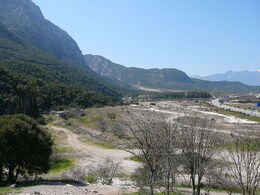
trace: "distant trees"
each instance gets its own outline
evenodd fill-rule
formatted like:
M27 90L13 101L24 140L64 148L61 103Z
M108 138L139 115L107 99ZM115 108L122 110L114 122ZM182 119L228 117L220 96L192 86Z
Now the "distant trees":
M210 98L211 96L212 95L208 92L202 91L188 91L184 92L165 92L155 93L151 95L151 99L153 100L164 99L175 99L192 98Z
M53 142L50 135L44 130L40 128L34 120L27 116L22 114L17 114L15 115L5 115L0 117L0 184L7 183L15 183L19 175L47 173L49 166L49 158L52 152L52 148Z

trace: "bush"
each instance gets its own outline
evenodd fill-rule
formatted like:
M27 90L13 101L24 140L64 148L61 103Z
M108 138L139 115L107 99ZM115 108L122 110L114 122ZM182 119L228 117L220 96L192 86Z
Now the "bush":
M62 178L67 180L71 180L79 182L85 182L86 174L87 176L85 169L81 167L75 167L71 169L70 170L63 173L62 174Z
M89 173L88 173L86 177L86 181L91 184L93 184L97 183L98 179L96 174L93 172Z
M120 138L122 138L126 135L125 134L124 130L121 124L119 123L115 123L115 124L111 126L111 129L114 134Z
M97 128L101 130L103 132L107 130L108 128L108 124L106 120L102 118L97 118L96 121Z
M108 112L110 113L107 113L107 118L110 120L115 120L116 118L116 114L112 112Z
M120 163L112 160L113 159L108 158L100 165L99 165L96 171L96 172L98 176L98 180L101 181L102 184L111 185L113 183L113 179L115 178L117 174L119 174L120 167Z

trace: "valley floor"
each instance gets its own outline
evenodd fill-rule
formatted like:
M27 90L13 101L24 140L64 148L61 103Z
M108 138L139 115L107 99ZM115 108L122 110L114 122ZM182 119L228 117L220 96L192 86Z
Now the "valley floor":
M55 137L56 146L59 151L57 155L60 158L71 158L75 159L74 167L81 167L85 169L90 169L96 167L108 158L120 162L121 172L125 175L121 178L116 178L112 186L99 184L69 183L60 179L63 172L69 171L65 169L58 173L52 173L42 176L43 180L38 185L21 188L20 195L42 194L43 195L55 195L72 194L79 195L83 194L112 195L122 195L128 193L136 192L137 188L133 186L130 180L130 176L140 164L130 159L133 155L129 150L125 144L126 140L120 139L109 132L102 132L98 130L93 121L99 117L105 117L108 112L115 112L119 118L127 116L123 114L127 111L139 113L144 110L153 110L162 113L170 119L182 115L194 115L205 116L214 118L217 122L216 130L222 130L223 133L230 133L237 129L233 126L241 119L237 118L230 119L231 116L224 115L220 115L197 103L186 102L173 102L163 101L161 102L156 102L156 105L152 105L148 102L141 103L141 105L135 105L119 107L92 108L85 110L86 115L74 118L68 120L64 120L58 117L52 122L48 124L48 128L51 129L52 133ZM244 121L242 127L246 129L250 129L252 135L259 136L259 124L254 122ZM176 188L176 190L186 194L191 194L191 189L187 188ZM211 191L209 195L226 195L226 192L215 191ZM125 147L116 147L119 145Z

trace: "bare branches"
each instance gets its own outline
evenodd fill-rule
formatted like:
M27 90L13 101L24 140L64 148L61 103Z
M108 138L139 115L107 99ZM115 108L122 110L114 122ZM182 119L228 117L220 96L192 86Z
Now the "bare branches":
M256 195L256 190L259 185L260 179L260 154L255 150L254 145L260 143L259 138L253 138L248 135L241 134L237 131L236 136L232 135L230 144L227 150L228 159L231 163L227 168L231 175L234 181L239 185L242 190L243 194L252 195Z

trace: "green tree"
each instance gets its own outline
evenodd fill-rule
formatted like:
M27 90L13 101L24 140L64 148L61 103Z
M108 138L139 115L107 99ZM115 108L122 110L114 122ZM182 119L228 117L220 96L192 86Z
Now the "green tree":
M35 121L31 118L25 115L21 114L17 114L15 115L5 115L0 117L0 172L0 183L15 183L19 175L23 175L27 174L30 175L43 173L47 173L49 169L49 159L52 152L52 148L53 142L49 133L39 127Z

